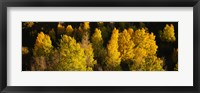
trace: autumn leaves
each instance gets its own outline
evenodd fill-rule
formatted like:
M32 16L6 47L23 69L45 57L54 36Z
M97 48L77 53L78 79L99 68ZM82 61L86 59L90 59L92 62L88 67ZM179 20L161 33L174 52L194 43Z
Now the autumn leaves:
M31 63L31 70L42 71L42 70L53 71L122 71L126 70L133 71L164 71L163 64L166 61L156 55L158 47L157 47L154 33L150 33L150 32L143 28L134 30L131 28L125 29L121 31L114 27L109 33L109 29L105 26L103 22L99 22L97 26L94 31L91 31L89 22L85 22L75 29L72 25L63 26L60 22L57 26L57 32L53 29L46 33L42 32L38 33L34 46L33 50L33 58L32 56L34 62ZM174 29L173 25L166 25L163 31L160 31L160 37L162 41L172 42L176 40L174 33ZM23 47L21 51L27 52L27 47ZM57 46L53 46L52 42L56 42ZM56 35L60 36L59 40L56 39Z

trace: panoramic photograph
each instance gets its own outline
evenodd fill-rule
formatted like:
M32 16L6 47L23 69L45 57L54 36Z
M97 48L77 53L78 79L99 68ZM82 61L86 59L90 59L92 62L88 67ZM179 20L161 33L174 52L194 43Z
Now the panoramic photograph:
M106 21L96 22L43 22L31 21L29 22L22 22L22 71L178 71L178 22L110 22Z

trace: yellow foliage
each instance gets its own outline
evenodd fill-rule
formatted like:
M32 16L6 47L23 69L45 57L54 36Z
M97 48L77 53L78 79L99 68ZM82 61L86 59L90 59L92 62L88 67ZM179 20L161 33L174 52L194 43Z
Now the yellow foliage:
M64 71L62 70L73 71L85 71L87 70L86 65L86 57L84 51L84 49L80 47L80 44L75 42L77 41L73 38L69 36L65 35L63 35L61 40L60 43L60 62L58 68L58 69Z
M60 22L57 27L58 36L59 35L65 34L65 28Z
M104 62L105 56L104 58L105 54L103 46L103 39L101 34L101 30L97 28L96 28L94 33L91 37L92 46L94 50L94 57L98 62L99 64L103 64Z
M148 55L155 55L157 51L158 46L156 45L155 36L152 32L151 34L145 31L145 29L138 29L140 30L136 30L132 36L133 39L132 39L136 47L145 49L146 53L146 57Z
M163 62L164 61L159 58L158 58L156 54L158 46L156 45L155 36L153 33L148 33L145 29L141 28L143 29L139 29L133 32L134 31L130 30L129 33L132 33L132 41L133 41L135 45L133 49L133 56L134 54L132 61L134 63L129 63L130 70L149 71L158 71L163 70L162 66Z
M134 56L133 47L134 49L134 44L132 40L131 41L131 36L125 28L124 30L121 34L120 32L118 43L119 47L118 49L121 55L120 56L123 61L130 59L132 59ZM130 29L129 31L131 31Z
M51 40L49 35L47 35L42 32L40 32L40 34L39 32L34 46L33 55L35 56L48 55L51 51L53 47L52 44Z
M84 30L89 30L90 28L89 22L84 22L83 27Z
M129 28L127 32L128 32L131 37L132 35L134 32L135 31L131 28Z
M107 54L108 52L106 59L106 65L108 70L120 70L121 69L120 66L121 59L120 56L120 52L118 50L118 42L119 32L115 27L112 33L111 38L107 46Z
M72 36L72 34L74 30L72 26L70 25L69 24L66 28L67 35Z
M24 22L24 24L22 24L29 28L31 28L34 24L34 22Z
M22 55L25 55L29 53L28 47L22 47Z
M176 41L175 32L174 33L174 28L173 24L170 25L170 27L167 23L165 27L163 30L163 31L160 32L160 37L162 41L171 42L172 42Z
M141 63L133 63L133 65L130 65L130 70L137 71L163 71L163 67L162 69L163 64L163 60L162 60L159 58L155 56L150 56L146 57L144 60L144 58L139 62Z
M99 47L103 45L103 41L101 33L101 30L97 28L96 28L94 33L91 38L92 43L94 48Z

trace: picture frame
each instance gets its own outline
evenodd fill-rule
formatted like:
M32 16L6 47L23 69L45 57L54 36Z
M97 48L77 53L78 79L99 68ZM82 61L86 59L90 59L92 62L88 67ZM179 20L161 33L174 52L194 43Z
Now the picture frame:
M110 92L127 93L150 93L148 92L157 93L169 93L167 92L176 93L199 93L199 69L200 65L198 61L199 61L199 57L198 56L200 51L199 50L199 39L198 35L200 35L198 31L200 30L199 23L200 25L200 20L199 16L200 16L199 12L200 8L200 1L198 0L144 0L114 0L116 1L110 0L103 0L99 1L89 0L48 0L36 0L32 1L22 0L3 0L0 4L0 21L0 29L1 27L0 34L0 46L1 55L0 58L0 85L0 91L3 93L33 93L37 92L40 93L44 92L57 93L71 92L72 93L93 92L106 93ZM65 86L67 87L61 86L35 86L37 87L29 86L7 86L7 53L8 49L7 42L7 34L8 36L7 29L7 8L10 7L90 7L88 6L93 7L193 7L193 30L194 28L193 35L193 49L194 47L193 53L194 57L193 58L193 86Z

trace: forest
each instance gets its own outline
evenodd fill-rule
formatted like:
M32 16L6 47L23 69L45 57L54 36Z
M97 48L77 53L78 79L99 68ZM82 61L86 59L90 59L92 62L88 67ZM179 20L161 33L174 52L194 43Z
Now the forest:
M178 22L22 22L22 71L178 71Z

